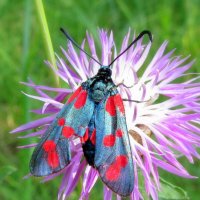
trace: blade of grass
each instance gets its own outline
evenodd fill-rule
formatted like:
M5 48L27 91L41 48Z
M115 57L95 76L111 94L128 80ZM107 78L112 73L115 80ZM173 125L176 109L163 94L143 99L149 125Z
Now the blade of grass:
M23 38L22 57L22 71L21 78L26 81L29 73L29 66L27 63L28 58L30 49L30 43L31 23L32 5L32 1L30 0L26 0L24 1L25 5L24 4L25 8L24 17ZM26 122L30 121L31 118L29 110L30 110L30 101L24 96L22 100L22 105L24 120L22 121ZM19 176L22 176L20 177L21 179L24 175L24 172L27 171L27 166L23 169L24 164L22 163L26 163L27 156L31 156L31 152L30 150L27 152L20 152L19 154L21 163L20 166L20 171ZM19 191L17 192L21 193L23 190L23 195L24 199L31 199L32 197L33 190L31 182L31 180L27 180L26 186L26 190L19 188ZM29 92L30 89L29 88L25 88L25 92Z
M43 34L44 39L47 53L48 57L48 58L52 64L55 68L56 69L57 69L56 64L56 62L53 47L49 30L47 22L44 8L42 0L35 0L36 8L40 23ZM55 75L55 73L54 73L54 77L56 85L57 86L59 86L59 81L58 76Z

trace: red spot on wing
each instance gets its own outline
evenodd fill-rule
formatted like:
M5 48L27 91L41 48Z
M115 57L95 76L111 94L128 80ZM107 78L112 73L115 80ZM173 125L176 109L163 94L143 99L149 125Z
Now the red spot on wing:
M87 128L85 133L83 137L81 137L81 142L84 143L88 140L89 136L89 129Z
M83 90L77 99L74 105L75 108L78 109L82 108L85 104L87 99L87 91Z
M120 155L116 157L115 164L120 167L124 168L128 163L128 159L126 155Z
M112 134L104 136L103 141L104 146L109 147L110 147L114 146L115 142L115 138L116 139L114 135Z
M97 144L96 143L96 129L94 129L91 135L90 139L93 145Z
M82 89L81 85L72 95L69 99L68 98L67 104L71 103L74 99L78 96Z
M116 114L116 109L114 101L114 96L111 96L107 99L105 109L111 116L115 116Z
M119 166L118 166L114 163L110 165L106 171L105 176L107 180L112 181L117 181L119 179L120 173L121 170Z
M44 142L43 147L44 151L48 152L53 151L55 150L56 146L55 142L52 140L46 140L48 141Z
M117 129L116 132L116 136L118 137L122 137L123 135L123 131L121 129Z
M57 123L58 123L59 126L64 126L65 124L65 119L63 118L59 118Z
M62 130L62 135L67 138L70 138L75 132L73 128L69 126L64 126Z
M53 151L49 152L47 157L47 161L50 167L51 166L53 168L55 168L59 166L59 160L58 155L56 151Z
M112 181L117 181L119 179L121 171L122 168L126 167L126 166L128 163L128 159L126 155L121 155L117 156L115 160L107 169L105 175L107 180Z
M121 171L122 168L126 167L126 166L128 163L128 159L126 155L121 155L117 156L115 160L107 169L105 175L106 179L110 181L117 181L119 179Z
M123 114L125 114L125 111L123 102L120 94L118 94L114 96L114 102L116 106L117 108L118 106L119 111Z
M58 167L59 163L59 160L58 155L56 151L56 143L52 140L48 140L43 144L43 148L44 150L47 154L47 159L48 165L52 167L53 168L54 168Z

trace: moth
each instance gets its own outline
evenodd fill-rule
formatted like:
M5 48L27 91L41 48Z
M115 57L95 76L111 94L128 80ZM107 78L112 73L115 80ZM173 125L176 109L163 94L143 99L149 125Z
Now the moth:
M74 135L80 137L82 145L83 152L88 164L95 168L98 172L101 179L111 190L121 196L126 196L130 195L134 187L134 173L133 162L127 127L123 101L117 89L118 85L115 85L111 77L112 75L111 65L138 40L144 35L147 34L152 42L152 37L149 31L142 31L135 40L121 53L107 66L104 66L82 49L69 35L62 27L61 30L70 41L77 47L88 55L92 59L100 65L100 68L95 76L82 83L80 87L74 92L52 122L36 147L33 153L30 163L30 171L33 176L46 176L58 172L67 166L70 162L71 156L69 142L70 137Z

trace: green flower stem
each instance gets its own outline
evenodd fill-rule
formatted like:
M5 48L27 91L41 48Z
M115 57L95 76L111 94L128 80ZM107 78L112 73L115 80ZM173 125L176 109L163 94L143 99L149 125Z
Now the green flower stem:
M52 43L48 26L46 18L43 4L42 0L35 0L36 5L36 9L38 14L39 19L43 34L46 48L48 56L49 61L50 61L55 69L57 69L56 64L56 62L53 47ZM59 86L59 78L54 73L54 75L56 86Z

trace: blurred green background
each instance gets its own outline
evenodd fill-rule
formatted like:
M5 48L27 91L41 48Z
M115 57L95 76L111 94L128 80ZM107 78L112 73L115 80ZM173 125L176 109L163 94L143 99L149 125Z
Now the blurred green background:
M36 117L27 110L37 108L40 104L36 101L31 100L22 95L20 91L33 92L18 83L21 81L26 81L29 76L35 83L40 84L55 86L55 81L50 70L45 65L43 61L49 58L48 56L34 0L0 0L0 7L0 111L1 109L0 119L0 200L37 200L56 199L61 177L45 184L41 184L38 179L31 178L25 181L21 178L29 172L28 165L31 153L30 150L17 150L16 146L31 143L30 139L18 139L16 135L12 135L8 134L9 131L23 123L27 122ZM160 1L148 0L150 1L140 0L112 0L108 1L104 0L91 1L87 0L67 0L54 1L52 0L43 1L52 41L54 47L54 51L61 55L60 45L65 46L66 40L59 30L61 26L67 28L75 40L80 44L84 37L87 30L97 37L97 27L101 27L114 30L114 37L117 42L118 48L129 27L138 33L145 29L150 29L154 36L153 48L149 57L151 58L153 54L165 39L169 40L168 51L177 47L176 54L186 56L190 53L192 58L197 58L191 72L200 72L200 62L199 58L200 44L200 4L199 0L176 0L170 1L166 0ZM189 180L174 176L161 171L162 177L186 190L190 199L193 200L199 199L199 193L200 183L199 179ZM182 163L193 175L200 176L200 162L195 159L195 165L188 164L186 160L182 158ZM91 199L103 199L100 195L96 196L97 192L102 194L100 185L93 190ZM77 199L81 189L81 184L80 184L70 199Z

